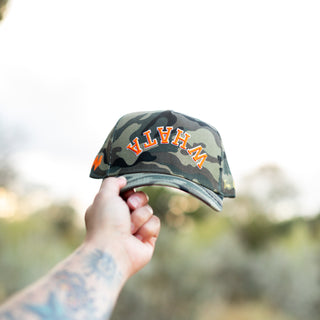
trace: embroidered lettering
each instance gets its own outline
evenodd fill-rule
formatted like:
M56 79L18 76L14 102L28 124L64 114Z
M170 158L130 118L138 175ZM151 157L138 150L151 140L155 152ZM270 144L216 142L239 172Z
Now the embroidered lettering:
M143 133L147 141L143 143L143 150L140 146L138 137L134 138L132 142L128 144L127 149L132 151L138 156L145 150L154 146L158 146L158 143L163 144L169 144L170 142L169 140L173 127L166 127L166 131L163 127L157 127L157 131L159 132L160 139L159 143L156 138L151 139L152 133L151 128ZM203 151L203 147L200 145L193 148L187 149L187 143L189 138L191 138L191 135L178 128L176 136L172 139L171 144L186 150L198 167L201 170L208 155L205 153L200 153ZM102 160L102 155L100 158L96 158L93 165L95 170L99 166Z
M180 145L180 148L185 149L186 149L186 145L188 140L190 137L190 135L186 133L182 130L178 128L177 129L177 134L175 138L172 142L173 145L179 146L179 140L180 141L184 142ZM184 134L184 137L180 136L183 134Z
M145 149L149 148L158 144L157 140L155 139L154 138L151 142L151 138L150 136L151 130L146 130L148 131L143 132L143 134L147 139L147 143L144 143L144 147Z
M166 127L167 130L166 131L162 130L165 128L163 127L157 127L157 129L160 135L161 140L160 143L163 144L167 144L169 143L169 139L171 132L173 128L174 127Z
M127 149L131 150L132 151L138 156L142 151L141 147L140 149L139 140L137 136L134 140L133 139L134 144L130 143L127 147Z
M187 151L191 156L193 153L197 153L191 158L197 163L197 165L201 170L203 165L203 164L207 157L207 154L205 153L201 154L202 148L202 146L197 146L197 147L190 149L187 150ZM196 161L200 161L198 162Z

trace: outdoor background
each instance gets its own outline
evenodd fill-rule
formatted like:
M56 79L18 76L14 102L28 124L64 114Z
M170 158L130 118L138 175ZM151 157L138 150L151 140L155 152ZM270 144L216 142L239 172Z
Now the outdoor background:
M84 234L83 217L101 183L88 177L93 159L119 117L128 112L171 109L196 117L215 126L221 134L237 190L237 199L225 201L222 213L213 212L194 198L167 188L146 188L151 204L162 221L162 228L153 261L130 280L121 295L112 319L239 320L245 319L306 320L320 319L320 198L318 194L320 175L319 130L320 80L320 5L318 1L156 1L58 0L53 2L44 0L0 0L0 135L0 302L38 278L75 249L82 241Z

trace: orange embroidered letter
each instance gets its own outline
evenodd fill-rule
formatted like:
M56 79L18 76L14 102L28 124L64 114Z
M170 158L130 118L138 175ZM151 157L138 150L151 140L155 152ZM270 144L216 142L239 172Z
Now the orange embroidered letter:
M200 160L197 164L197 166L201 169L203 164L207 157L207 155L206 153L202 154L200 154L202 150L202 147L200 146L198 146L192 149L189 149L187 150L190 155L191 155L196 152L196 154L192 157L195 162L198 162L196 161Z
M131 143L127 146L127 149L133 151L136 155L137 157L142 151L139 144L139 140L137 137L133 140L134 144L133 146Z
M161 139L161 144L167 144L169 143L169 139L171 131L172 131L173 127L166 127L167 131L163 131L164 127L157 127L157 129L160 135Z
M151 130L150 130L143 132L143 135L145 135L147 139L147 143L144 143L144 147L145 149L149 148L158 144L157 140L155 138L152 142L151 139L150 135L151 131Z
M92 168L93 166L95 171L99 166L101 163L103 157L101 154L99 158L99 155L97 155L93 163Z
M179 140L183 142L180 146L182 149L186 149L187 140L192 136L188 135L190 134L184 133L184 131L178 128L177 130L177 134L175 138L172 142L173 145L179 146L178 142ZM184 138L181 137L181 134L184 134Z

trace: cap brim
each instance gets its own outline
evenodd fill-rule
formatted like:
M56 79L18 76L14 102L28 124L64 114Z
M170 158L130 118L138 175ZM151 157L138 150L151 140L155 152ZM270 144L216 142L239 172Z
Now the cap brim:
M221 211L222 209L223 197L210 190L209 189L191 181L177 176L162 174L150 173L140 173L126 174L122 175L127 179L127 185L120 191L124 192L131 189L138 187L154 185L161 186L166 186L176 188L186 192L194 196L205 203L212 208L217 211Z

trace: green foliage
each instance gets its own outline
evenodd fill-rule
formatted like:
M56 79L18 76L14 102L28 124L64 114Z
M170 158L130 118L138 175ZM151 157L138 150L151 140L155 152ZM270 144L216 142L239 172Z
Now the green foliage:
M65 204L61 205L56 204L33 214L22 220L12 221L0 218L0 300L31 283L41 276L57 263L73 251L83 238L83 229L79 229L76 225L76 214L73 208Z
M6 8L7 4L9 0L0 0L0 23L1 21L2 20L4 16L4 12Z
M12 143L15 139L17 135L10 130L5 127L0 118L0 151L1 149L0 156L0 187L7 187L11 185L13 181L17 178L17 175L11 164L12 162L11 156L12 154L12 145L15 145ZM1 21L5 8L7 1L5 0L0 0L0 21Z
M224 211L220 213L214 212L193 197L167 188L149 187L142 189L148 193L155 214L161 217L162 227L154 256L151 263L129 281L122 292L112 318L114 320L126 319L135 320L151 319L200 320L270 320L296 320L300 319L315 320L319 319L320 299L320 270L319 266L320 238L320 215L309 218L300 217L282 221L274 219L272 201L263 202L264 196L257 196L248 189L244 192L240 192L236 199L225 202ZM47 207L37 211L20 220L0 219L0 301L35 280L76 248L84 238L84 223L69 203L55 203ZM272 179L277 182L277 188L281 188L281 179L275 179L273 174L279 170L271 167ZM272 186L269 178L271 173L268 168L267 180L269 186L265 191ZM257 170L259 183L263 185L263 179ZM251 175L250 184L257 185ZM274 196L275 202L279 203L282 200ZM287 201L291 197L285 191Z

